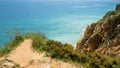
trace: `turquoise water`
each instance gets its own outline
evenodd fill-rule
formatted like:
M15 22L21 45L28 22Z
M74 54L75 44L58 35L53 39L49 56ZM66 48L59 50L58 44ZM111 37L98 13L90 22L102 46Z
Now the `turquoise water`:
M94 22L95 22L101 18L102 18L105 13L110 10L114 10L115 6L118 2L93 2L65 2L59 1L61 2L53 1L49 2L35 1L36 2L30 1L0 1L0 46L2 46L7 42L9 41L9 36L7 33L8 29L11 33L16 27L20 32L24 33L29 32L37 32L44 33L48 38L60 41L64 43L69 43L73 45L75 45L82 35L83 32L86 26Z

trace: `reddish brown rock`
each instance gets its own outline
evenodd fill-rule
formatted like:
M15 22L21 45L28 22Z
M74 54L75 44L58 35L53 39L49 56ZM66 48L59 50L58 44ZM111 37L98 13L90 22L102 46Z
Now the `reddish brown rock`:
M83 36L85 40L86 39L87 39L91 36L92 36L94 29L96 25L96 23L92 23L91 25L87 26Z
M116 10L120 10L120 4L119 3L116 7Z
M96 34L92 36L87 40L87 44L89 48L89 51L93 51L94 50L98 47L100 42L101 42L102 36L101 38L100 34Z

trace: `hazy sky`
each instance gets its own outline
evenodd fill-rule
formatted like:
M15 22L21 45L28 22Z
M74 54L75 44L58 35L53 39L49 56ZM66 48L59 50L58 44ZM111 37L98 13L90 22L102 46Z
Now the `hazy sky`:
M35 1L39 2L37 1L42 2L55 2L59 1L68 2L120 2L119 0L0 0L1 1Z

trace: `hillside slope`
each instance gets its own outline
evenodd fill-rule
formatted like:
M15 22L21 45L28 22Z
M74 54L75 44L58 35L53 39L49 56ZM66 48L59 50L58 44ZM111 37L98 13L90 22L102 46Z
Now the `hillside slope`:
M33 50L32 47L32 40L30 39L25 39L27 40L23 40L25 41L23 42L14 50L5 58L8 59L20 65L20 68L68 68L66 67L71 68L77 68L77 67L69 63L68 63L61 61L56 60L49 57L46 57L45 54L46 53L40 52L39 53Z
M92 24L87 26L83 36L78 42L76 48L78 50L82 52L89 52L96 51L106 55L110 55L112 54L116 55L120 55L120 8L119 10L120 6L120 5L117 5L116 9L115 11L111 11L107 12L105 16L100 20L95 23Z

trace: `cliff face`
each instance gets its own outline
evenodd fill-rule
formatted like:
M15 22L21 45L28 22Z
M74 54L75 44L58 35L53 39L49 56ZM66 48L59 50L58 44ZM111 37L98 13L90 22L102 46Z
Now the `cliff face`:
M76 48L78 50L82 52L86 52L86 51L88 52L95 51L99 52L103 54L107 54L107 55L112 53L113 54L120 54L120 8L119 10L120 6L119 4L118 6L117 4L116 9L115 11L111 11L107 12L105 16L100 20L95 23L92 24L87 26L83 36L78 42Z

